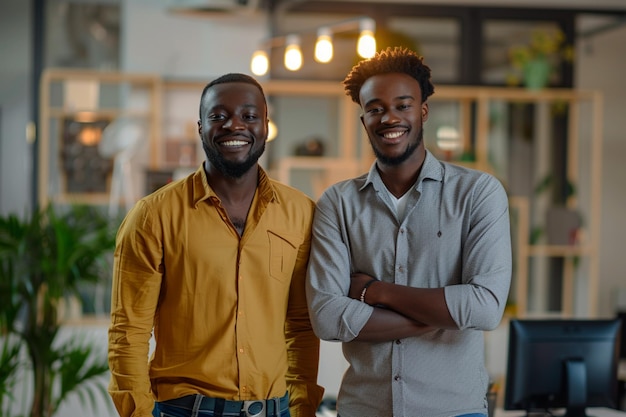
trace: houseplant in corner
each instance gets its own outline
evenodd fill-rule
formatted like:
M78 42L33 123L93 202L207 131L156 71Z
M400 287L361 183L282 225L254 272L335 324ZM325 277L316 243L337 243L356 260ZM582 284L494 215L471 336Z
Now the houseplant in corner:
M10 371L20 366L32 375L32 401L28 414L32 417L51 417L69 394L76 393L83 403L88 398L94 406L95 394L106 395L106 387L102 380L98 380L108 369L106 355L99 355L88 341L81 341L73 337L67 342L58 337L62 324L61 307L68 296L77 294L80 283L95 282L110 274L109 259L113 249L117 221L109 219L95 207L77 206L65 207L63 211L51 205L20 218L13 214L0 218L0 334L3 344L13 341L14 345L7 345L10 353L17 340L23 353L18 359L21 363L15 364L15 358L7 354L6 365L0 362L0 367L5 366ZM6 395L0 399L0 405L6 408L6 401L11 401L10 396Z

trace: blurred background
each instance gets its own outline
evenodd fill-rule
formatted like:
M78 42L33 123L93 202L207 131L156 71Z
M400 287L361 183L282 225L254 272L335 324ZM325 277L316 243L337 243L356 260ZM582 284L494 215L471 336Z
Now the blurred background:
M626 228L623 218L626 143L624 113L626 105L626 60L626 2L622 0L422 1L186 0L0 0L0 216L24 218L49 204L62 211L75 204L88 205L110 221L109 230L141 196L196 169L203 159L196 126L200 93L208 80L228 72L253 73L263 84L269 100L273 134L261 163L274 177L299 188L315 199L330 183L365 172L373 160L358 118L359 109L345 97L340 83L352 66L364 56L358 46L370 37L370 51L398 45L416 50L431 68L435 89L425 133L426 146L440 158L491 172L501 180L510 194L515 257L515 272L507 317L611 317L626 309L626 286L622 281L626 263L622 243ZM103 345L106 339L110 279L106 249L100 278L80 285L64 311L58 342L80 334L90 343ZM320 379L329 396L335 396L345 364L337 344L324 343ZM487 335L487 364L495 380L502 380L506 355L506 318L502 330ZM25 367L12 382L13 399L0 403L4 415L19 415L30 406L29 373ZM79 395L69 395L56 412L57 416L79 415L85 410ZM107 396L96 395L97 416L115 416Z

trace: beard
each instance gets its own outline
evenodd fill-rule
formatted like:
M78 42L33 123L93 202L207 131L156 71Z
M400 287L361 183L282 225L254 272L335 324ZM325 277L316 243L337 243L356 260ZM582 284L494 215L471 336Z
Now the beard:
M374 153L378 161L384 165L391 166L397 166L401 164L405 161L409 159L411 155L415 152L422 142L423 140L423 124L422 124L416 141L409 144L405 150L401 155L390 157L385 155L376 147L371 139L370 140L372 147Z
M240 178L256 164L264 152L265 148L265 143L257 150L248 154L248 156L244 162L233 162L225 159L221 153L214 149L207 147L205 142L202 140L202 146L210 164L217 168L220 173L227 177L235 179Z

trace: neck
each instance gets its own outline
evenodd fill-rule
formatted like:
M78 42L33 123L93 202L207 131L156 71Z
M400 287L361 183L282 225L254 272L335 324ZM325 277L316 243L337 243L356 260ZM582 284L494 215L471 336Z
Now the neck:
M225 176L205 161L204 166L208 182L219 198L224 202L232 204L237 204L243 202L249 202L254 194L258 184L258 178L259 168L256 164L242 176L238 178L234 178Z
M416 150L413 156L400 164L396 165L386 165L377 160L377 169L385 186L394 196L398 198L405 194L416 182L421 171L425 157L425 150L421 147Z

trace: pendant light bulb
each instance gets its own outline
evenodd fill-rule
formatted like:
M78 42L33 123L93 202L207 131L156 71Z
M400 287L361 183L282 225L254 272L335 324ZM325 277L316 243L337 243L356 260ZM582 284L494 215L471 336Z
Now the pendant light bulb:
M268 56L266 52L262 50L258 50L254 52L251 61L251 69L252 73L258 76L262 76L268 73L269 67L269 60Z
M370 19L365 19L360 22L360 35L358 41L357 47L357 51L360 56L364 58L369 58L373 57L376 51L376 40L374 36L375 26L374 20Z
M291 71L296 71L300 69L302 65L303 60L302 53L300 47L300 39L298 35L288 35L286 39L286 44L287 44L284 57L284 64L287 69Z
M318 35L315 47L315 58L317 62L323 63L327 63L331 61L333 56L333 46L331 33L330 29L326 28L320 28L318 31Z

